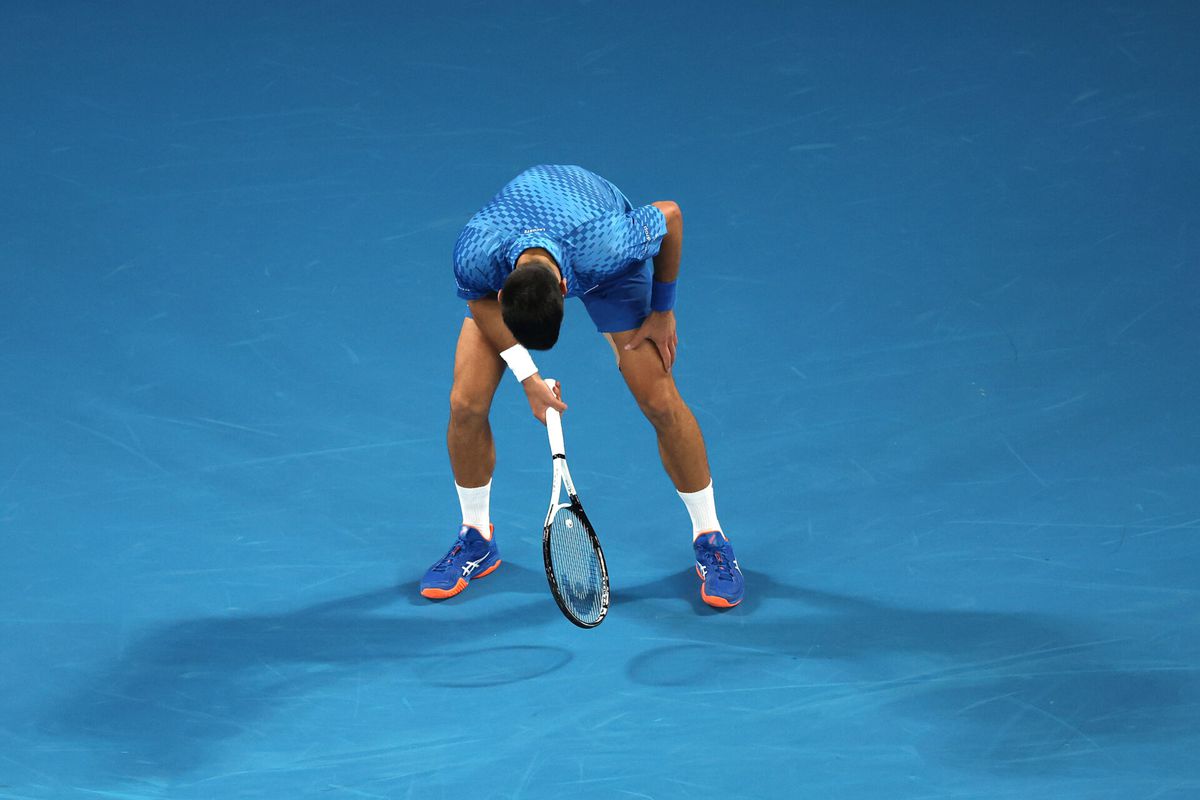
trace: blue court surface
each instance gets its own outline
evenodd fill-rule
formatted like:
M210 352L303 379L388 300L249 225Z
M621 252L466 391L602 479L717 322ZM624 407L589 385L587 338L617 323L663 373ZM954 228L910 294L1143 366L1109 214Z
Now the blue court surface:
M0 176L0 798L1097 798L1200 798L1200 112L1200 12L1192 2L500 3L69 3L9 1L0 9ZM653 436L577 300L542 372L564 381L570 467L607 551L614 597L607 622L590 632L569 625L548 594L539 548L552 471L544 433L509 376L492 411L500 455L492 508L505 565L458 597L436 605L417 596L418 577L450 545L460 518L444 444L453 349L462 315L449 260L460 225L509 178L535 163L580 163L615 182L637 203L676 199L685 214L677 379L708 440L720 515L747 573L747 601L723 614L700 603L687 516L658 460Z

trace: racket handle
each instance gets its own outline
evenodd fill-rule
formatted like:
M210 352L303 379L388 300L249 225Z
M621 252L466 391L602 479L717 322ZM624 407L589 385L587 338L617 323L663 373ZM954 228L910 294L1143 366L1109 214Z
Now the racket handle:
M552 457L559 455L565 456L565 448L560 411L549 406L546 410L546 425ZM545 384L553 392L557 382L553 379L546 379Z

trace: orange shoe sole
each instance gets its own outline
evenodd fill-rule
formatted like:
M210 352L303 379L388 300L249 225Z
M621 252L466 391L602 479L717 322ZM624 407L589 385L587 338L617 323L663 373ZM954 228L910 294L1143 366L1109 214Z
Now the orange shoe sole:
M470 580L463 578L459 578L454 587L449 589L427 588L420 591L421 596L431 599L447 599L455 596L465 590L469 584ZM479 579L488 575L501 565L502 560L498 560L485 570L477 575L473 576L471 580Z

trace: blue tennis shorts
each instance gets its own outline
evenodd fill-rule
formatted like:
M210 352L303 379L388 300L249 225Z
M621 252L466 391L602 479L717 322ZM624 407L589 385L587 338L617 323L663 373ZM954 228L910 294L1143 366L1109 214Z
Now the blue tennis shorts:
M652 280L652 260L645 260L640 266L623 275L611 284L597 287L581 295L581 299L598 331L602 333L612 333L638 329L649 315L650 311Z
M650 309L653 269L651 260L646 260L611 284L598 286L579 296L597 329L600 333L612 333L638 329L649 315ZM469 306L465 316L471 317Z

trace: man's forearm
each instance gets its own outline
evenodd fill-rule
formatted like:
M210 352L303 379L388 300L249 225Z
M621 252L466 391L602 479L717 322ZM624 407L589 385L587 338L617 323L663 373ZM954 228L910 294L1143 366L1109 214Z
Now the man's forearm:
M521 346L503 321L498 301L494 299L470 301L471 313L477 325L488 341L505 361L509 368L522 384L528 388L529 379L541 376L527 349Z
M487 298L468 302L472 316L480 330L499 354L517 344L517 340L506 326L501 315L499 303L495 298Z

